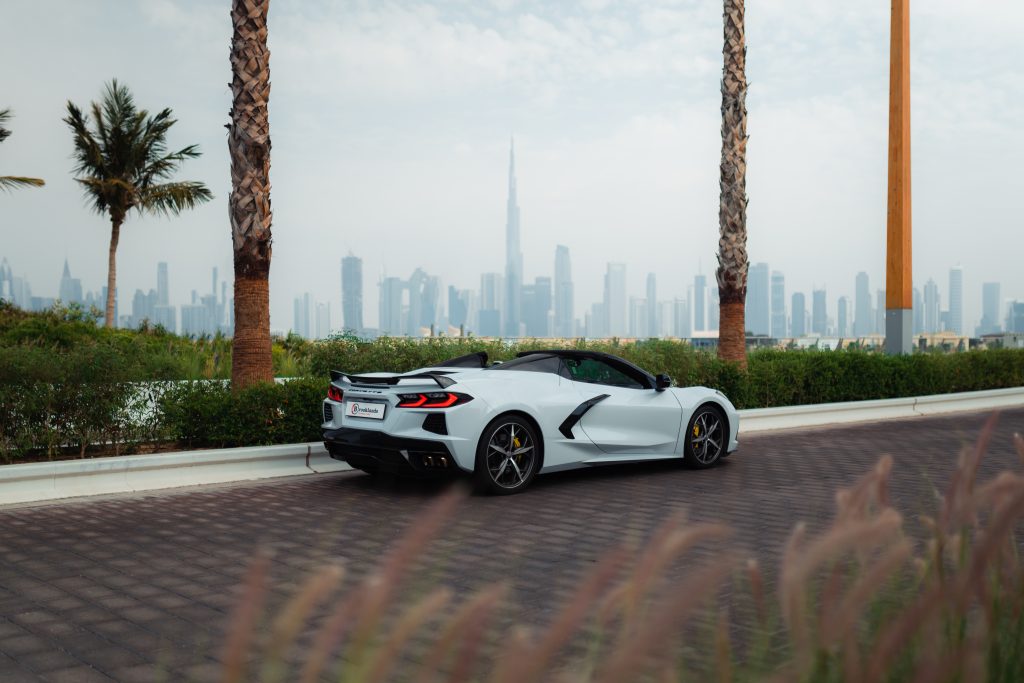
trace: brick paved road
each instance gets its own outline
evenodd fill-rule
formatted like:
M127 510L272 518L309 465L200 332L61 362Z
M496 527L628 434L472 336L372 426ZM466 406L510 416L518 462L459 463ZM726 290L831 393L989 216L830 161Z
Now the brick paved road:
M229 608L250 558L260 547L273 550L273 596L286 596L324 560L344 559L351 581L363 574L401 532L408 520L438 495L439 485L419 482L375 481L363 474L347 473L169 492L0 509L0 681L211 680ZM834 488L849 484L886 452L896 457L891 496L908 518L931 508L931 481L944 485L960 447L973 442L986 415L976 414L794 432L746 437L740 451L718 468L691 472L666 463L541 476L529 492L506 498L472 497L463 503L458 519L433 546L427 561L431 580L463 591L501 579L511 582L514 619L542 623L568 585L605 550L628 536L644 537L675 509L686 508L692 520L722 520L734 526L742 549L774 567L778 550L797 519L821 522L831 517ZM1024 432L1024 409L1004 412L982 469L982 480L1004 467L1018 467L1011 441L1012 432Z

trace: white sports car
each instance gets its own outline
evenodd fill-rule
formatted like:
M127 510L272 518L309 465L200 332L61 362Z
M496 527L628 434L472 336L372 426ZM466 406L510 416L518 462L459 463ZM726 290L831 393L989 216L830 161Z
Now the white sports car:
M739 414L729 400L718 391L702 387L674 388L668 375L653 376L629 362L609 354L576 350L525 351L512 361L488 365L486 353L472 354L404 374L373 373L358 375L332 370L328 397L323 404L323 438L330 455L364 471L427 475L460 472L472 473L480 489L503 494L516 493L527 487L538 473L605 464L678 458L697 468L710 467L737 448Z

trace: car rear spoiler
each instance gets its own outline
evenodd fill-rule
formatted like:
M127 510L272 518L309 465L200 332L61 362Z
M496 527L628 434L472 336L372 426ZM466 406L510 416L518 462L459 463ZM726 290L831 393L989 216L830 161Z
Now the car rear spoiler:
M396 375L383 377L375 376L360 376L336 370L330 370L331 382L344 379L350 383L355 384L385 385L392 386L399 384L400 380L411 379L430 379L437 383L440 388L446 388L456 382L441 372L429 372L413 374Z

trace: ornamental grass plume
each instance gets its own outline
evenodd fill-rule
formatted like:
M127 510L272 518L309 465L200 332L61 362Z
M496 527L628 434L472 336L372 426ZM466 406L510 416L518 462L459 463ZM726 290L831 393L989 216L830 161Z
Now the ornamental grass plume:
M1024 680L1024 576L1016 534L1024 523L1024 475L1006 470L988 482L977 482L980 463L997 423L989 419L976 445L962 453L944 494L936 491L936 513L920 520L927 537L904 533L905 519L893 508L887 488L894 462L888 455L858 481L836 493L835 518L818 533L799 523L782 549L778 575L763 575L759 563L724 545L730 531L724 525L688 522L681 514L668 519L642 544L610 548L582 578L543 628L532 630L513 623L510 585L494 583L465 598L446 586L409 588L408 577L462 501L460 491L439 496L410 526L376 570L360 583L345 590L342 569L332 565L315 572L273 618L262 615L270 568L266 554L254 559L230 624L223 657L223 681L341 680L350 683L401 681L424 683L557 681L561 683L709 680L725 683L756 681L874 683L878 681L986 681L1011 683ZM303 631L313 638L300 663L288 662ZM1014 445L1024 465L1024 439L1015 434ZM699 559L690 553L698 546L705 550ZM250 672L246 664L255 661L262 665Z

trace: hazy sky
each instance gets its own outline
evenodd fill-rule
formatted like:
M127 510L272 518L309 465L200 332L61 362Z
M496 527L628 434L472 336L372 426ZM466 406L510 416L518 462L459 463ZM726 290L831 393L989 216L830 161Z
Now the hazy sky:
M699 266L711 275L717 243L721 46L721 2L679 0L550 2L461 0L426 2L273 0L270 14L273 237L272 328L291 327L293 297L306 290L332 305L332 324L340 325L340 258L350 250L364 259L366 325L377 322L377 281L381 272L407 277L417 265L460 288L478 288L480 272L503 270L508 136L516 135L525 278L552 274L556 244L570 246L578 315L600 296L606 261L626 261L630 294L642 295L647 272L657 273L660 299L683 296ZM44 176L47 188L0 194L0 254L44 296L55 296L64 258L90 291L104 282L110 224L87 211L70 174L71 137L61 120L67 98L84 107L113 76L131 86L140 105L154 111L170 105L179 119L169 138L174 147L197 142L205 155L186 165L180 178L204 180L217 200L176 220L132 217L121 235L118 280L123 314L136 288L154 288L157 261L169 260L172 303L185 303L192 288L207 292L213 265L230 275L231 249L226 207L230 181L225 128L230 101L230 0L5 0L0 27L0 107L14 109L13 136L0 146L0 173ZM747 19L749 98L749 254L787 275L787 294L826 286L831 316L839 295L853 295L855 272L866 269L873 289L884 287L884 259L889 1L885 0L748 0ZM915 284L935 278L946 307L949 267L964 265L966 326L971 332L980 314L981 282L999 279L1004 298L1024 298L1024 233L1021 216L1024 101L1024 1L916 0L911 9Z

